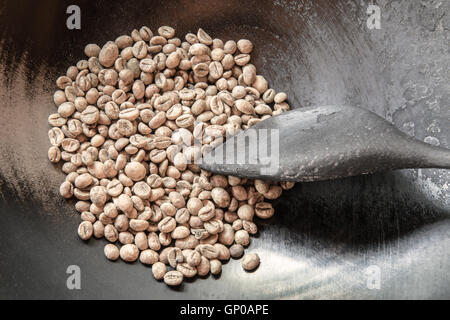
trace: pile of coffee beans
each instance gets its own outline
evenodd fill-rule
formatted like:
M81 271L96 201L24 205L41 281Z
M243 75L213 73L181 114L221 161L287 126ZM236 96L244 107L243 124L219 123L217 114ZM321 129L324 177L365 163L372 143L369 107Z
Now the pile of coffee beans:
M171 286L180 285L184 278L221 273L223 261L242 257L251 237L259 231L253 217L267 219L273 217L274 209L269 201L280 197L282 191L292 188L293 184L244 179L231 176L214 175L199 168L195 161L227 138L263 120L289 110L286 94L270 88L265 78L257 74L255 66L250 63L253 45L249 40L227 41L212 38L202 29L186 35L184 41L176 37L174 28L163 26L154 34L147 26L106 43L103 47L93 44L86 45L85 52L87 58L68 68L66 75L58 78L56 82L58 88L53 97L57 112L49 116L48 121L53 128L48 133L51 145L47 155L52 163L63 162L62 169L67 176L60 188L61 195L68 199L74 197L78 200L75 206L81 217L78 233L81 239L104 238L109 242L104 249L105 258L115 261L120 258L129 263L139 260L143 264L152 265L153 276ZM260 263L257 254L247 254L242 260L244 270L254 270Z

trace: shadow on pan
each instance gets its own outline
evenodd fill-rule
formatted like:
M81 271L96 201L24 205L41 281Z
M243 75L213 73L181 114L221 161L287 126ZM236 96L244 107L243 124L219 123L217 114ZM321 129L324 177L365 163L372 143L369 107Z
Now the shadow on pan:
M297 184L293 190L284 193L282 198L275 201L275 207L277 214L273 219L273 225L282 228L286 228L303 240L310 238L320 239L322 243L342 244L351 247L381 246L384 242L401 238L420 227L448 218L448 209L437 206L428 200L424 195L422 190L409 182L407 178L396 172L389 172L365 176L343 179L327 182Z

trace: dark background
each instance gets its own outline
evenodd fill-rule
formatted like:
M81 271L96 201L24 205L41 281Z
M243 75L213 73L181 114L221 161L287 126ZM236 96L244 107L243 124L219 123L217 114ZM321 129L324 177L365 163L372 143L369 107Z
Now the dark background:
M56 78L83 57L83 48L88 43L102 43L147 24L154 32L161 24L176 27L178 37L201 26L212 36L224 39L248 38L256 44L253 62L274 88L288 92L291 105L296 108L331 103L346 103L370 109L396 124L400 129L422 140L428 136L436 137L442 146L449 147L450 129L450 57L449 53L450 5L448 1L374 1L382 10L381 30L369 30L366 25L366 8L372 1L194 1L2 1L0 7L0 299L113 298L136 299L204 299L327 298L331 299L450 298L450 209L449 172L442 170L408 170L327 182L299 184L275 202L276 216L268 222L257 221L261 231L249 248L258 252L263 262L255 273L244 273L238 260L225 264L221 276L186 282L179 289L170 289L153 279L150 269L138 263L108 262L103 255L104 240L83 243L76 234L79 218L73 207L74 201L64 201L57 193L65 174L47 161L47 116L55 110L52 100ZM71 3L81 6L82 30L66 29L66 9ZM71 291L66 288L66 270L71 264L81 267L82 289ZM366 268L377 265L381 272L380 290L368 290Z

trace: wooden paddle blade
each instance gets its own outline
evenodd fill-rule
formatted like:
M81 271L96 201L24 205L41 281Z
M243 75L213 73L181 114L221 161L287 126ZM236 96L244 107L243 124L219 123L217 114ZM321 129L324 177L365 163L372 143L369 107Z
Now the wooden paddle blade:
M321 107L297 109L263 121L231 138L201 159L200 167L215 173L242 177L283 181L313 181L333 179L401 168L430 167L450 168L450 152L445 149L432 146L406 136L386 120L367 110L348 106L323 106Z

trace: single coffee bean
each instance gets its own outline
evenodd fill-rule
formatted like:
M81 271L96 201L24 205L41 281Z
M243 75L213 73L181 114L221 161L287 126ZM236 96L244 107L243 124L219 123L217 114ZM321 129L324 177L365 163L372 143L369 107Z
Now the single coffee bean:
M249 271L255 270L259 265L260 264L260 260L259 256L255 253L249 253L244 256L242 260L242 268L243 266L244 270Z
M95 215L90 212L86 211L87 212L82 212L80 216L83 222L84 221L88 221L92 223L95 223L96 219L97 219ZM88 209L89 211L89 208Z
M218 187L215 187L211 192L211 194L212 198L217 205L221 208L225 208L229 206L230 202L231 201L230 196L226 190L222 188Z
M175 242L175 246L183 250L186 249L193 249L197 247L199 243L199 241L192 235L189 236L183 239L177 239Z
M153 264L152 269L152 273L154 277L156 280L160 280L164 279L164 277L167 271L167 268L165 264L161 262L157 262Z
M217 259L213 259L211 260L210 261L210 268L211 274L216 275L220 274L222 271L222 263Z
M98 57L99 53L100 53L101 49L98 45L94 44L89 44L85 47L84 51L86 55L86 56L91 57Z
M198 43L194 43L189 49L189 54L193 55L191 56L196 56L207 55L209 50L209 48L204 44ZM185 99L188 100L190 99Z
M250 243L250 238L248 232L244 230L238 230L235 234L235 240L236 244L239 244L245 247L249 245Z
M90 191L90 200L95 204L98 206L102 206L106 203L107 199L107 194L105 188L100 186L94 186Z
M80 120L76 119L72 119L68 121L67 126L68 130L72 137L76 137L83 133L83 126Z
M176 213L177 209L173 206L173 204L167 202L162 204L161 204L160 208L162 213L167 216L169 216L173 217Z
M148 241L147 236L145 232L137 232L134 238L134 242L140 251L143 251L148 249Z
M282 192L282 188L279 186L275 186L275 185L270 187L268 192L266 193L264 193L264 197L269 200L274 200L280 197Z
M251 115L255 113L254 107L247 101L243 99L240 99L235 102L235 104L236 108L241 112L245 114L249 114Z
M295 182L281 182L280 185L283 190L289 190L293 188L295 186Z
M244 220L238 219L234 221L232 225L233 230L236 231L243 229L243 221L246 221Z
M192 215L197 216L200 210L201 209L203 208L203 204L201 200L200 199L191 197L188 202L187 204L187 208Z
M229 224L225 224L224 223L223 230L219 235L219 242L223 244L228 246L232 244L233 244L235 238L235 234L233 229L231 225Z
M203 203L203 207L199 210L198 215L198 216L201 220L205 222L210 220L215 217L216 211L215 213L215 208L214 204L210 201L209 200L205 200Z
M133 186L133 193L142 199L149 199L151 195L151 190L150 186L146 183L142 181L138 182Z
M209 66L209 75L214 79L219 79L223 74L223 66L220 62L216 61L214 62L212 62Z
M78 212L81 212L88 211L90 206L90 203L85 201L78 201L75 206L75 207Z
M93 226L91 222L87 221L84 221L79 225L78 230L78 234L81 239L87 241L85 240L89 240L92 237L93 233Z
M173 249L173 247L166 247L168 248L164 248L160 253L160 257L159 260L165 264L168 264L167 255L169 251Z
M181 209L180 209L176 212L175 219L178 222L176 223L183 224L188 223L190 218L190 214L187 208L183 208Z
M212 245L208 244L201 244L203 245L199 245L196 249L198 251L204 256L209 259L214 259L218 257L219 253L217 249Z
M181 194L177 192L170 192L169 197L169 198L171 202L175 207L179 209L179 208L183 208L185 205L185 200Z
M164 276L164 282L169 286L180 286L183 281L183 275L181 272L177 271L168 271Z
M243 71L242 76L243 74L243 79L244 83L248 86L250 86L255 82L257 74L256 73L256 69L252 64L251 66L250 64L243 67Z
M132 219L129 222L130 228L135 231L138 232L140 232L146 230L149 226L149 222L144 220Z
M193 69L194 74L198 77L204 77L208 75L209 73L209 68L208 64L204 63L199 63L194 66ZM217 69L216 71L218 71Z
M134 181L139 181L145 178L146 173L146 169L141 163L137 162L131 162L126 165L125 170L125 174Z
M158 29L158 34L163 37L167 39L170 39L174 37L175 35L175 29L172 28L168 26L163 26L159 28Z
M120 258L126 262L133 262L137 260L139 255L139 251L135 244L126 244L120 248Z
M173 239L183 239L190 235L190 231L187 227L183 226L178 226L180 227L176 227L171 233L172 240Z
M247 204L243 205L239 208L237 213L240 219L245 220L251 221L252 220L254 215L254 211L253 207Z
M129 121L133 121L137 119L138 118L140 113L138 109L136 108L129 108L124 110L123 110L119 113L119 117L120 119L124 119Z
M260 202L255 205L255 210L256 216L262 219L267 219L271 218L274 214L274 209L272 206L272 204L264 202Z
M58 163L61 159L61 153L59 148L55 146L53 146L49 148L48 152L48 156L49 160L53 163Z
M239 185L232 187L232 193L233 197L237 199L239 201L246 201L248 198L247 190L243 186Z
M78 150L80 146L80 142L78 140L69 138L67 138L62 141L61 146L63 149L64 150L68 152L74 152Z
M65 138L64 134L60 128L56 127L55 127L50 130L49 129L48 135L50 142L53 145L51 146L59 147L64 139Z
M263 95L263 99L265 103L273 103L276 93L274 89L268 89Z
M207 229L196 229L197 225L193 226L191 224L191 232L197 240L203 240L209 237L211 235L205 230ZM202 223L201 223L197 226L200 227L202 226Z
M139 30L139 34L143 41L148 41L153 37L153 33L150 28L146 27L148 26L144 26Z
M254 235L257 234L258 230L257 225L254 223L250 221L244 220L242 220L242 225L244 230L248 232L250 235Z
M118 199L117 201L117 205L120 210L124 212L129 212L131 211L133 207L133 203L130 196L129 196L125 194L121 194Z
M254 183L256 191L263 194L268 192L271 184L266 181L256 179Z
M176 265L176 270L180 272L185 278L193 278L197 273L197 269L187 263L180 263Z
M214 235L209 235L207 238L200 240L200 243L203 244L213 245L217 243L218 239L218 235L216 234L212 234Z
M143 199L138 196L134 195L131 198L134 207L137 211L141 212L145 210L145 204ZM151 216L148 216L148 218L142 219L140 220L149 220L147 219Z
M71 116L75 111L76 109L74 103L70 102L63 102L58 108L58 112L61 116L62 117L67 118Z
M61 89L65 89L67 87L72 85L72 79L66 76L60 76L56 81L57 86Z
M150 249L148 249L141 252L140 255L139 259L141 263L148 265L154 265L158 263L159 257L158 253ZM159 280L162 278L160 274L162 270L158 270L159 266L155 266L155 271L159 271L157 275L159 275L159 277L155 276L156 279ZM153 267L152 270L153 272Z
M67 70L67 74L57 80L58 90L52 95L59 112L49 116L48 122L54 127L47 133L52 147L48 150L49 161L56 163L64 159L62 170L68 175L59 192L68 199L74 196L78 199L76 208L86 226L90 222L91 236L82 228L83 237L105 237L111 244L105 246L105 256L112 261L121 256L124 261L133 262L139 258L142 263L150 265L155 278L163 279L165 275L173 286L194 275L220 274L223 261L240 256L258 229L253 220L255 213L258 218L268 219L275 213L272 205L263 201L278 199L282 191L292 188L294 184L285 182L273 184L264 181L214 175L200 169L194 162L202 155L224 141L227 135L234 135L270 117L289 110L286 94L269 88L267 80L257 73L255 66L250 63L253 44L248 40L226 41L211 38L202 28L195 34L187 34L185 43L175 36L175 29L165 26L158 29L157 36L146 26L132 31L131 36L121 36L101 48L93 44L87 45L84 50L89 60L82 60ZM167 273L166 264L170 263L178 270ZM121 249L112 244L119 240L122 245Z
M255 109L256 114L264 116L265 115L272 115L272 109L267 105L264 104L260 104L256 106Z
M79 200L83 200L85 201L90 199L90 195L89 191L83 191L77 188L76 188L74 189L73 190L73 195Z
M102 65L108 68L112 66L113 66L114 62L118 56L119 55L119 51L117 45L113 42L107 42L103 47L99 53L99 60Z
M112 261L116 261L119 257L119 251L118 247L112 244L107 244L104 248L104 253L107 259Z
M218 256L217 259L224 261L226 261L230 259L230 252L228 248L222 244L218 243L217 242L214 246L218 252Z
M115 220L114 222L114 226L117 230L118 231L122 232L128 230L129 225L129 221L128 217L124 214L119 214Z
M210 270L210 263L208 259L203 256L201 256L201 261L199 265L197 267L197 274L200 276L205 276L209 274Z
M156 114L149 122L149 124L148 124L151 129L156 129L160 127L165 121L166 123L166 114L162 111L161 111L157 113Z
M100 116L99 110L96 107L92 106L88 106L81 114L80 119L82 122L88 125L94 124L95 123L99 120Z
M233 54L235 53L237 49L237 45L235 41L232 40L228 40L224 45L224 52L228 54Z
M179 128L187 128L193 125L195 121L194 117L192 115L188 114L184 114L180 116L175 121Z
M134 57L136 57L138 59L142 59L146 57L147 55L147 46L145 42L143 41L139 41L135 43L132 50Z
M171 52L167 58L166 62L166 66L171 69L177 68L180 63L181 59L181 58L178 52Z
M198 31L197 35L197 39L202 43L209 46L213 44L213 40L204 30L200 28Z
M151 250L158 251L161 249L161 244L160 244L158 235L154 232L150 232L147 237L148 241L148 245Z
M169 137L155 137L153 142L155 147L158 149L163 150L167 149L171 144L171 138Z
M119 237L118 239L120 243L124 245L129 244L133 244L134 242L134 235L129 232L121 232L119 233Z
M123 190L123 186L119 180L115 179L108 183L108 184L106 188L107 193L112 197L117 197L121 194Z
M224 230L224 226L222 221L220 220L211 220L206 222L205 221L204 226L205 230L210 234L216 234L220 233Z
M168 251L167 256L168 261L170 266L174 268L176 268L179 263L183 263L184 259L184 257L180 248L172 248L172 249Z
M241 258L244 253L244 247L242 245L238 244L235 244L231 246L229 250L230 252L231 257L235 258L236 259Z
M262 76L261 75L257 75L255 80L252 84L252 87L258 91L260 93L258 94L263 94L268 88L268 83L266 79Z
M245 39L242 39L237 42L237 46L238 50L242 53L247 54L251 53L253 49L253 45L249 40Z
M86 174L79 175L75 180L75 186L78 188L82 189L87 187L92 184L93 180L91 175L88 173L84 173Z
M67 199L72 197L74 193L74 189L73 186L70 182L66 181L62 183L60 187L60 193L63 197Z
M190 266L194 267L197 267L201 262L201 255L198 251L192 250L184 250L187 251L185 254L183 250L183 252L184 258L185 256L185 260Z
M124 119L119 119L121 120L117 121L116 126L117 130L120 135L128 137L134 134L136 130L134 129L136 129L131 121Z
M123 36L119 36L115 41L115 42L119 49L123 49L127 47L129 47L133 44L133 40L130 36L124 35Z
M94 161L91 165L88 166L88 172L94 177L98 179L102 179L106 178L106 176L104 170L104 165L102 162L98 161Z
M250 55L246 54L240 54L234 57L234 62L239 66L244 66L249 63L250 59Z
M287 97L287 94L283 92L279 92L281 93L276 94L274 98L274 102L277 104L280 104L286 101Z

